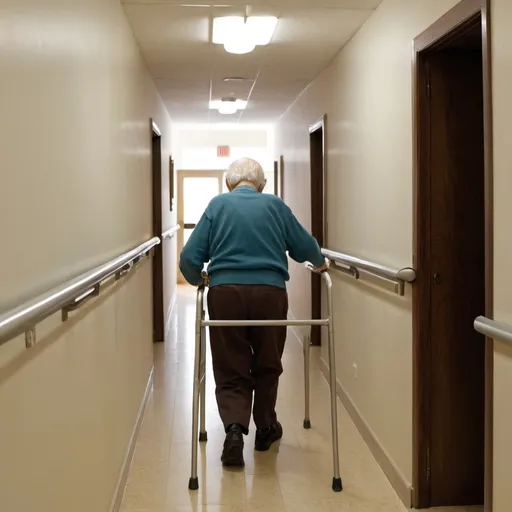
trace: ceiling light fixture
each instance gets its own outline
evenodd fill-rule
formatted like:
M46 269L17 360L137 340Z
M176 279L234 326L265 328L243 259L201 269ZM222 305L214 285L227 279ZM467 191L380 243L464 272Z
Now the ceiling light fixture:
M235 77L227 77L222 80L225 82L240 82L247 81L254 82L255 80L251 78Z
M220 114L226 115L230 115L234 114L239 110L245 110L247 103L247 101L241 100L234 98L223 98L220 100L214 100L210 102L210 109L214 109L218 110Z
M223 115L231 115L236 113L238 109L237 106L236 99L231 99L233 100L221 100L220 104L218 108L218 112Z
M213 23L213 35L212 42L215 44L223 44L225 49L228 53L239 54L244 54L249 53L254 50L256 46L264 46L269 44L271 40L277 25L278 19L272 16L229 16L225 17L214 18Z

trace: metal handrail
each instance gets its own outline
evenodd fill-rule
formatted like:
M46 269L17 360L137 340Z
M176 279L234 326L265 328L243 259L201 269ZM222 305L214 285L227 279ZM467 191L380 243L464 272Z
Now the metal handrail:
M322 254L331 261L331 266L335 269L352 276L358 280L361 272L374 276L390 283L395 284L395 292L400 295L404 295L405 283L413 283L416 279L416 272L413 268L407 267L398 269L385 266L369 261L345 254L322 248Z
M178 224L176 224L176 225L172 227L163 233L162 232L161 239L162 241L168 239L172 238L181 228L182 227Z
M35 325L62 309L64 321L67 317L67 313L73 310L91 296L98 294L100 284L113 276L119 279L130 271L143 255L147 255L153 248L161 243L160 237L154 237L135 248L59 286L0 315L0 346L25 332L27 348L33 346L35 342Z
M480 316L475 319L474 323L474 327L476 331L488 337L505 343L512 344L512 327L506 324L495 321L484 316Z

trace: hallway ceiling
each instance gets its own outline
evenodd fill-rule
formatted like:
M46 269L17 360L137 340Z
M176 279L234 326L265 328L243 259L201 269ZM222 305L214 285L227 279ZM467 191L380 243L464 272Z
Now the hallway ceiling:
M213 3L203 0L121 0L150 72L173 120L179 123L212 123L240 121L247 123L272 123L279 117L301 92L331 61L339 51L370 16L382 0L251 0L252 15L275 15L279 21L271 44L244 55L229 54L219 45L210 44L213 17L232 15L244 15L247 3L236 0ZM228 95L248 101L247 109L229 117L208 108L210 99L217 100ZM243 77L251 80L237 82L224 82L225 77Z

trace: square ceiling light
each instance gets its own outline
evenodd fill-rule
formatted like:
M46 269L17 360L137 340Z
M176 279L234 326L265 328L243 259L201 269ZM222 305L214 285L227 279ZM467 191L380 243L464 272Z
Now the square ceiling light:
M233 98L224 98L220 100L214 100L210 101L209 108L218 110L220 114L228 115L235 114L239 110L244 110L247 105L247 101Z
M245 18L242 16L228 16L224 17L214 18L213 23L213 33L212 42L215 44L223 44L226 51L230 53L239 54L243 54L248 53L254 50L256 46L264 46L269 44L271 40L277 25L278 19L272 16L252 16Z

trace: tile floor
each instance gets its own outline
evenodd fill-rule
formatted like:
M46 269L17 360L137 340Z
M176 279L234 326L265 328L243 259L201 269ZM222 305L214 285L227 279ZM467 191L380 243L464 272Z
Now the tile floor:
M343 493L333 493L331 486L332 477L328 387L314 360L317 354L313 354L311 382L313 430L302 429L303 411L303 360L301 346L290 336L284 359L285 372L281 380L278 413L286 434L280 444L266 453L254 453L254 429L246 441L244 470L223 470L219 461L224 433L217 414L210 367L207 379L207 417L208 443L201 445L199 455L199 473L200 491L188 491L190 464L192 379L194 348L195 289L180 286L178 303L169 338L165 344L155 346L155 363L154 386L140 433L120 512L314 512L318 511L383 512L406 512L404 508L343 408L339 404L339 417L341 473L345 488ZM462 512L466 509L450 509Z

